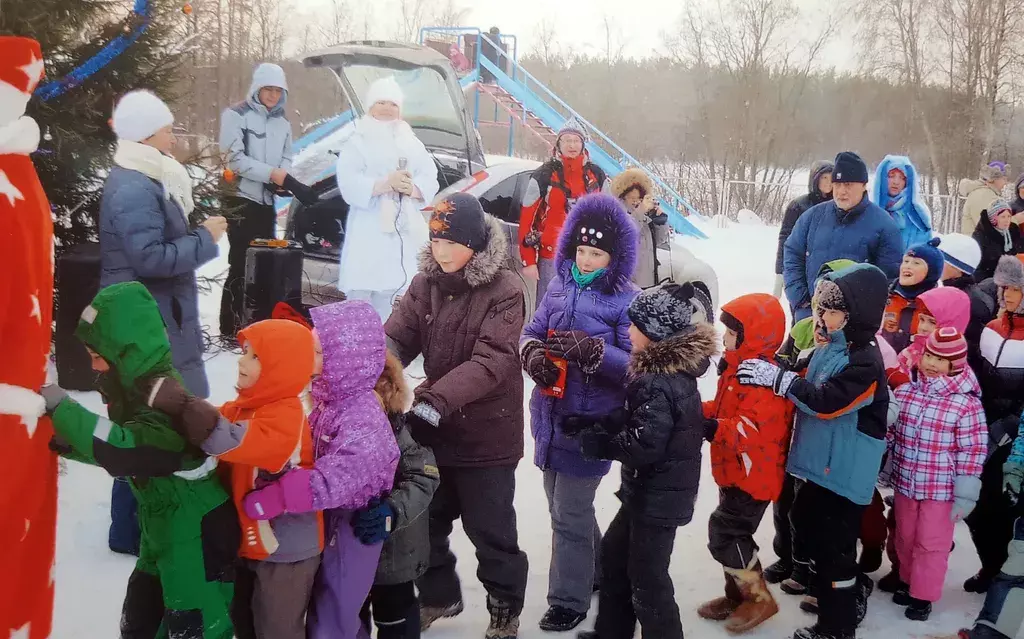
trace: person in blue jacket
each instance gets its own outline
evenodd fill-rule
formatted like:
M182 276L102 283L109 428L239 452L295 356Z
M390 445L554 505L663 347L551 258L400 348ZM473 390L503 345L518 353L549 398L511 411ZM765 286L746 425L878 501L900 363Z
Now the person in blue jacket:
M118 139L114 162L104 185L99 218L99 235L101 254L100 288L127 281L140 281L156 300L169 338L174 368L181 374L185 385L192 394L205 398L210 393L203 361L204 341L200 324L195 270L218 255L217 243L226 231L227 223L224 217L212 217L194 229L187 218L194 208L191 179L185 168L170 156L176 142L172 129L174 118L168 107L155 95L146 91L135 91L124 95L113 112L112 126ZM115 479L112 495L109 547L116 552L138 555L140 540L135 499L124 479Z
M888 279L896 279L903 255L903 243L899 228L888 213L870 201L867 195L868 171L866 164L856 153L846 151L837 154L833 176L833 200L814 206L800 218L785 245L783 271L786 295L791 307L795 322L811 316L811 296L817 275L822 265L830 261L841 258L874 265L881 269Z
M903 242L902 248L904 252L911 246L927 243L933 236L930 210L921 198L920 187L916 169L908 156L887 155L877 167L871 191L871 200L889 213L900 230Z
M814 330L819 347L815 350L804 378L765 360L746 360L737 369L739 383L772 388L777 395L791 399L797 410L787 472L798 479L791 518L794 524L794 545L806 549L810 560L810 597L817 600L818 623L797 631L793 639L852 639L866 612L872 584L869 577L861 575L857 561L857 542L864 510L871 503L885 448L889 396L882 357L875 340L888 294L888 281L880 269L868 264L858 264L823 276L816 284Z

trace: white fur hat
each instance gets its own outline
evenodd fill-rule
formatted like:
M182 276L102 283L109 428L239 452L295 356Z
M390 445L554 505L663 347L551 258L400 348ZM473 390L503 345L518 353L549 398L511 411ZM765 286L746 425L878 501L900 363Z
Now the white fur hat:
M972 237L956 233L952 233L941 237L940 250L944 255L946 262L967 275L973 275L981 260L982 255L980 247Z
M404 94L401 88L393 76L389 76L377 80L371 84L366 94L363 106L365 110L369 110L375 103L384 101L396 103L401 110L404 100Z
M135 142L141 142L155 134L161 129L174 124L174 117L167 105L153 93L143 90L126 93L118 103L113 114L113 130L119 139Z

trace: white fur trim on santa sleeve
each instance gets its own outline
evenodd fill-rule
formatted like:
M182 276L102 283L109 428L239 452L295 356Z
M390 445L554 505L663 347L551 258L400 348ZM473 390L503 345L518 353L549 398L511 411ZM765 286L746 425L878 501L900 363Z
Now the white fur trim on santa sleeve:
M46 402L42 396L27 388L0 383L0 414L17 416L21 418L21 422L26 428L30 437L34 435L35 430L38 419L46 413Z

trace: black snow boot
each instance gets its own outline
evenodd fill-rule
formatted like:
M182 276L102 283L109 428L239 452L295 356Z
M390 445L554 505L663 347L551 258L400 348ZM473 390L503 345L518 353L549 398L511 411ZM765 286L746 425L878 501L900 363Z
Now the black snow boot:
M405 618L400 620L387 623L376 623L377 632L376 639L417 639L421 636L420 623L420 608L418 603L410 608Z
M917 621L927 621L932 611L932 604L931 602L910 598L910 602L905 612L906 618Z
M798 630L793 634L793 639L855 639L855 632L843 632L837 633L823 629L817 624L814 626Z
M986 594L991 586L994 577L987 575L983 570L965 581L963 587L966 592L980 594Z
M909 587L898 590L895 594L893 594L892 600L894 604L903 607L909 606L912 604L913 600L909 592Z
M599 634L595 631L584 631L577 633L576 638L579 639L599 639Z
M547 611L539 622L539 626L541 630L549 632L566 632L574 629L585 620L587 615L561 606L552 606Z
M485 634L485 639L517 639L520 621L518 612L514 612L508 604L488 596L487 607L490 613L490 623Z
M764 580L770 584L778 584L784 581L790 577L793 571L793 567L790 561L780 560L774 563L764 570Z
M790 595L799 596L806 595L812 578L812 572L808 563L794 562L791 576L782 582L780 587L783 592Z
M817 615L819 612L818 601L816 597L815 597L809 595L804 597L799 606L802 611L809 614Z
M892 594L904 589L909 589L909 585L902 581L897 571L893 570L879 580L877 585L879 590L883 592Z

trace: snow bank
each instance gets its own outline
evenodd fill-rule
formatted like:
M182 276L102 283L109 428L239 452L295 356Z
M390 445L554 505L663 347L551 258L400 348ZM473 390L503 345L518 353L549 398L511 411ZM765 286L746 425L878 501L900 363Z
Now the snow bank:
M750 225L763 226L763 222L758 214L751 210L747 209L742 209L738 212L737 217L738 223L742 225Z

